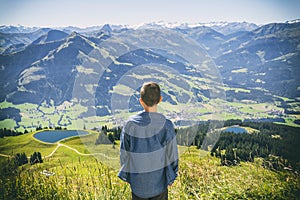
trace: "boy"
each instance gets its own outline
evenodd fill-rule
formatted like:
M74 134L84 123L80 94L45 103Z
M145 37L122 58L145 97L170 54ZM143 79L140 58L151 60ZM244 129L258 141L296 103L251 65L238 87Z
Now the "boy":
M174 127L171 121L166 119L164 115L157 113L157 105L162 99L159 85L153 82L143 83L140 93L140 103L145 110L129 118L122 131L120 147L120 154L121 168L118 177L130 184L132 192L132 199L153 199L168 199L168 185L172 184L177 176L178 166L178 152Z

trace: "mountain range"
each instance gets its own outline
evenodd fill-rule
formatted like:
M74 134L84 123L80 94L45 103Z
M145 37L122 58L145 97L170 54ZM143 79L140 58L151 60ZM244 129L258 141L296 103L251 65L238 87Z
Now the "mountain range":
M153 80L161 81L168 80L163 89L163 98L172 105L185 104L191 101L203 102L214 97L209 87L205 88L203 84L212 83L213 87L222 88L227 102L245 101L256 102L269 102L284 107L287 113L289 108L288 103L293 102L298 108L300 97L300 21L266 24L260 26L248 23L231 23L191 24L151 23L134 26L108 25L83 28L70 27L52 28L31 28L19 26L0 26L0 86L1 90L0 102L11 102L15 104L31 103L39 105L43 103L59 106L65 102L73 102L81 97L81 105L87 107L87 111L82 116L87 115L92 109L99 117L111 114L114 105L110 102L112 97L126 97L132 112L139 109L134 107L138 102L138 86L134 85L133 92L121 81L135 82ZM200 53L201 62L193 61ZM3 113L2 119L11 116ZM135 95L128 97L128 91ZM85 80L80 86L80 78Z

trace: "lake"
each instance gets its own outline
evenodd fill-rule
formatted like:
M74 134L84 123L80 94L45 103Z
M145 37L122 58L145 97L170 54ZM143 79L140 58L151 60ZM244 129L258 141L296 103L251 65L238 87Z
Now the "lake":
M40 132L34 134L34 138L35 138L43 142L51 143L55 143L61 140L71 137L76 136L85 135L90 134L86 131L68 130L48 130Z
M231 126L233 127L229 127L222 131L223 132L233 132L237 134L242 133L248 133L246 129L238 126Z

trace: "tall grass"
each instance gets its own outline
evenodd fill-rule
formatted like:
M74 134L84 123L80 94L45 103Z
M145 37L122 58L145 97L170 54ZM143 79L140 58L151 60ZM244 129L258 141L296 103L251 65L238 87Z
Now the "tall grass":
M208 155L199 159L199 151L192 149L181 157L181 162L178 180L171 188L170 199L277 199L300 199L300 176L293 172L283 172L267 170L261 166L262 162L259 158L253 163L242 162L240 166L229 167L225 166L220 166L220 160L212 156Z
M26 165L19 167L13 166L9 159L6 165L1 164L0 185L0 199L6 199L86 199L115 200L130 199L131 193L130 186L117 178L117 171L100 162L92 156L88 157L79 156L67 159L68 153L65 148L66 158L60 156L45 160L44 163L33 165ZM300 189L300 182L299 175L292 172L275 172L261 167L261 162L257 161L254 163L243 163L239 166L232 167L220 166L220 159L206 155L200 156L200 151L194 148L191 148L180 157L180 166L179 175L177 179L169 189L169 199L258 199L297 199ZM49 176L41 173L44 169L56 174Z
M18 168L12 172L7 171L5 176L2 175L0 180L2 199L79 199L129 199L129 190L130 188L116 177L116 172L101 163L95 159L88 162L83 162L79 159L78 161L66 166L60 161L58 166L51 169L53 175L47 176L42 173L45 169L42 164L31 166L27 166Z

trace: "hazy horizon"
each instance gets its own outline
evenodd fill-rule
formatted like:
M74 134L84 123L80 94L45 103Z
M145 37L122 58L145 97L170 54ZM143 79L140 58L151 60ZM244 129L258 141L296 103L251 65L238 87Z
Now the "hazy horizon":
M4 0L0 0L1 5L0 10L0 25L11 25L15 26L20 25L28 27L63 27L72 26L81 28L101 25L105 24L122 25L135 25L160 21L168 23L187 23L191 24L196 23L221 22L223 21L230 22L244 22L253 23L260 25L275 22L283 22L298 19L300 19L300 15L298 11L300 7L300 1L294 0L287 1L269 0L262 1L258 0L248 1L228 0L220 1L214 0L210 1L198 0L189 0L183 1L175 0L171 2L154 0L152 1L140 1L134 0L130 1L112 0L114 1L79 0L75 2L68 0L61 1L57 0L50 1L24 0L18 0L12 1Z

